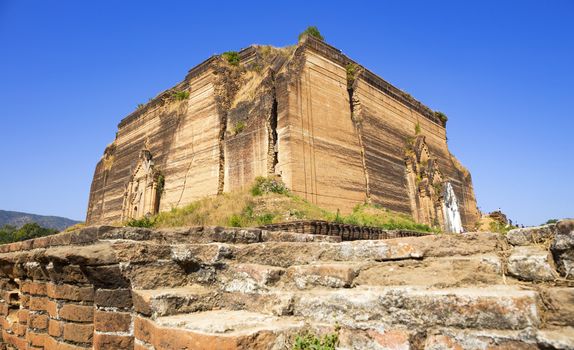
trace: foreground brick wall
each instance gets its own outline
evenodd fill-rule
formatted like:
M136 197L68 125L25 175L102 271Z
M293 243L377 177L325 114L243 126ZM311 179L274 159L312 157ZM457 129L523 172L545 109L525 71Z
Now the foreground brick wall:
M574 264L574 219L552 225L511 231L505 237L490 233L475 233L455 235L430 235L392 239L340 241L367 237L330 236L331 229L318 222L285 228L314 234L256 229L230 229L219 227L200 227L158 230L136 228L94 227L33 240L0 246L0 350L56 350L107 349L152 350L291 349L296 337L309 331L318 334L338 332L341 348L346 349L533 349L574 349L574 292L571 268Z
M112 271L119 271L117 264L109 253L102 253L107 247L111 252L111 247L101 246L96 249L86 248L63 247L64 244L83 244L96 242L98 236L98 229L89 229L80 232L70 233L7 245L0 247L2 272L0 282L2 293L0 303L0 325L2 337L1 349L62 349L69 350L92 349L126 349L133 348L133 329L131 294L130 288L119 288L127 282L114 278Z

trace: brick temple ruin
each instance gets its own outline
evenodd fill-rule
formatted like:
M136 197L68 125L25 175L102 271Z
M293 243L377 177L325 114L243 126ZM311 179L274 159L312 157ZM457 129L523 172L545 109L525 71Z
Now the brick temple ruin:
M223 55L213 56L190 70L183 81L159 95L121 121L114 141L106 149L96 168L91 188L86 222L92 224L119 222L183 206L203 197L241 189L250 185L257 176L279 176L292 192L326 209L348 212L359 203L367 202L380 205L395 211L412 215L417 222L437 226L451 232L449 218L453 217L469 229L480 219L470 174L448 150L446 138L446 120L413 98L347 57L339 50L311 36L304 36L295 47L279 48L254 45L240 51L234 61Z

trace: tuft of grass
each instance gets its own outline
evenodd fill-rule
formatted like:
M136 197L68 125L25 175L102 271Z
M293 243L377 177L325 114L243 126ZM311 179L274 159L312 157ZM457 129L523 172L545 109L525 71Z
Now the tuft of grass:
M175 100L179 101L182 101L188 99L190 96L190 92L186 90L182 90L184 91L179 91L175 92L175 90L172 94L172 96Z
M225 52L221 55L229 64L234 66L238 66L240 62L240 57L238 52L234 51L229 51Z
M419 135L421 132L421 127L419 122L417 122L415 126L415 135Z
M270 193L283 194L288 194L288 190L285 185L280 179L272 177L257 177L254 184L251 189L251 194L254 196L258 196L264 194Z
M300 34L299 35L298 39L301 40L301 38L305 35L313 36L314 37L322 41L324 41L325 40L316 26L309 26Z
M439 111L435 111L434 114L441 122L443 126L446 126L448 119L447 115L444 113Z
M293 345L293 350L335 350L337 345L339 344L339 338L338 333L325 334L322 338L310 332L305 333L307 334L299 335L297 336Z
M358 71L358 66L354 63L348 63L346 66L346 72L347 86L349 89L352 85L356 77L356 75Z
M245 129L246 125L247 124L243 121L238 121L235 125L233 129L234 135L236 135L240 133Z
M132 219L127 222L126 222L125 226L134 227L149 228L154 227L155 223L155 218L151 218L146 216L140 219Z

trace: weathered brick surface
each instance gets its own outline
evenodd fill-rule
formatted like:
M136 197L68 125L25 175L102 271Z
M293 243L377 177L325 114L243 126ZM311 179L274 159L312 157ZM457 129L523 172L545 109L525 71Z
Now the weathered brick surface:
M75 342L86 343L91 342L92 340L94 329L93 325L89 324L65 323L63 327L63 338L66 340Z
M30 313L28 326L31 328L36 329L46 329L48 326L49 316L46 314L31 314Z
M22 291L23 293L27 293L33 295L46 295L46 283L42 282L23 281Z
M72 304L64 304L59 312L60 318L71 321L82 322L92 322L94 313L94 309L93 306L89 306Z
M68 285L66 284L60 285L49 283L47 286L47 294L50 298L67 300L76 301L93 301L94 297L94 292L92 287L79 287L72 285Z
M94 337L94 350L108 350L129 349L133 349L134 345L134 337L130 336L119 335L105 334L100 334L96 333Z
M55 320L50 320L49 322L48 329L48 333L49 335L54 337L58 337L62 336L63 330L63 322Z
M45 342L46 337L46 333L36 333L32 331L28 331L27 334L27 340L31 345L39 347L43 347Z
M95 299L94 301L95 305L102 307L132 308L132 295L130 289L98 289L95 294Z
M44 297L31 297L30 300L29 305L29 309L33 311L47 311L48 303L48 298Z
M96 311L94 315L94 325L96 331L113 332L128 332L130 328L132 317L130 313L120 312L114 312Z

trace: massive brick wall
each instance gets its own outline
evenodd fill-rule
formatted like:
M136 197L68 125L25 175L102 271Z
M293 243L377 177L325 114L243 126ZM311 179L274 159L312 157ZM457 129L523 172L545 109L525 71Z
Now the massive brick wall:
M469 174L450 153L447 146L445 126L428 108L343 55L339 50L308 36L294 48L279 49L254 46L240 52L241 66L232 66L220 57L213 57L191 70L183 82L163 93L120 123L116 139L106 150L103 158L97 165L90 194L87 223L107 223L124 221L133 214L125 208L139 206L139 216L182 206L202 197L246 187L258 176L279 175L292 191L311 202L329 209L349 212L355 205L366 201L414 216L416 220L433 225L427 215L417 215L421 211L428 211L439 204L433 196L434 204L426 204L417 197L419 189L407 181L406 153L409 140L422 135L431 156L436 161L443 180L451 182L460 205L463 223L469 229L478 219L479 215ZM153 169L145 182L133 186L135 169L142 169L142 149L153 157ZM143 188L162 188L156 208ZM173 97L173 92L188 91L189 97L181 101ZM358 70L351 82L346 68L353 64ZM148 200L145 210L141 208L144 196ZM165 182L158 186L159 173ZM136 188L138 193L130 193L130 188Z

